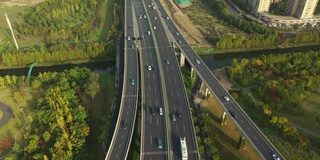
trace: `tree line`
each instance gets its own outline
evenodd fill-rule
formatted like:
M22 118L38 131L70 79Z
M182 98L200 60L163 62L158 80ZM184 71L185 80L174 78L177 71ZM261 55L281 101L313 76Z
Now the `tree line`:
M90 106L83 106L83 99L89 97L93 98L100 88L98 83L99 75L96 73L92 73L88 68L76 68L57 73L58 72L48 72L40 73L37 77L33 78L23 76L19 77L11 76L1 77L0 82L3 82L2 88L17 85L19 80L25 87L31 87L39 91L42 91L44 95L37 100L35 114L34 114L28 118L29 124L25 128L22 135L23 139L20 143L15 143L12 149L13 151L6 159L16 160L17 159L82 159L86 154L85 147L86 137L90 134L90 129L87 123L87 117Z

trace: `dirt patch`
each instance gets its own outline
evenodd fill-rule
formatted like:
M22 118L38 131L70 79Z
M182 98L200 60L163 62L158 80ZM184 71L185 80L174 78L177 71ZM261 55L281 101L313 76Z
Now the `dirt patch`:
M221 67L223 68L216 69L214 72L214 74L225 89L228 91L232 88L233 85L229 80L226 74L226 70L225 67Z
M46 0L7 0L9 1L1 2L0 1L0 6L10 6L8 7L15 6L26 6L26 5L30 6L35 5L44 1Z
M204 37L198 29L193 23L185 12L180 8L171 0L161 0L161 4L162 4L166 11L173 21L178 29L180 33L182 33L184 37L191 45L194 44L206 44L208 43L205 39Z

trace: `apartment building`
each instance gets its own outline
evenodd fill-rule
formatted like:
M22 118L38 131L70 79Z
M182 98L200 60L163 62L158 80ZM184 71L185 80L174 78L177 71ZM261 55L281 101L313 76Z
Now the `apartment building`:
M254 11L257 12L268 12L270 8L271 0L248 0L248 3L252 6Z
M318 0L289 0L288 2L285 10L288 15L291 16L301 19L305 19L312 18L316 7L318 2Z

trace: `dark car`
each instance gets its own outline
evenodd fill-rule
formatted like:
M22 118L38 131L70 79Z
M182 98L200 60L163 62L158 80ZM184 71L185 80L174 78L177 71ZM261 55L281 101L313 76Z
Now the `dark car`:
M176 116L180 118L182 118L182 114L178 111L176 111Z
M151 109L152 115L155 115L156 114L155 107L152 107L152 111Z
M127 121L125 121L127 120L123 121L123 126L122 124L123 129L126 129L127 127Z
M231 111L228 112L230 113L232 117L236 118L237 116L237 114L235 112Z

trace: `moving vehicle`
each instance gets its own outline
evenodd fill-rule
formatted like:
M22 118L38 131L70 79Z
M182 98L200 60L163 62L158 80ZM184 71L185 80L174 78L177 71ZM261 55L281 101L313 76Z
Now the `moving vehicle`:
M282 160L275 154L272 155L272 156L274 159L275 160Z
M160 138L158 138L157 146L160 150L162 147L162 142Z
M163 115L163 108L161 106L159 109L159 114L162 115Z
M151 32L149 31L146 32L148 33L146 34L151 35Z
M156 111L155 113L155 108L153 106L151 111L153 116L154 114L155 116Z
M198 59L196 59L196 63L199 64L200 64L200 60Z
M180 113L178 112L180 111L176 111L176 113L177 117L182 118L182 114Z
M237 114L235 112L231 111L228 112L230 113L232 117L236 118L237 116Z
M226 100L224 101L228 101L226 102L230 101L230 98L227 96L222 97Z
M135 80L133 79L131 79L131 84L134 85L135 85Z
M170 64L170 60L168 59L166 59L166 64Z
M156 29L156 26L153 26L153 29Z
M175 113L172 113L172 121L176 122L174 121L176 121L176 117Z
M179 36L181 34L178 32L176 32L176 35Z
M127 127L127 121L125 119L123 122L122 128L123 126L123 129L126 129Z
M149 64L148 69L148 70L152 70L152 68Z
M127 40L130 41L131 39L130 35L129 37L128 35Z
M181 40L177 40L180 45L182 42Z
M180 137L180 147L182 160L188 160L188 154L186 141L186 137Z

